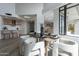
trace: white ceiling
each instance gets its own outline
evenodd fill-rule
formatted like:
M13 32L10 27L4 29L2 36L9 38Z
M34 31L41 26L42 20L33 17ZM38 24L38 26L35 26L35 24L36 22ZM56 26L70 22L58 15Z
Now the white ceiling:
M43 13L47 12L47 11L56 9L56 8L62 4L63 3L44 3L43 8Z

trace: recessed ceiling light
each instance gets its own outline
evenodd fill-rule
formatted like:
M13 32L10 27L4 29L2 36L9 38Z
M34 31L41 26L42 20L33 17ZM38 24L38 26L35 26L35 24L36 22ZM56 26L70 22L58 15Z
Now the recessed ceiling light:
M23 17L26 18L30 18L32 17L26 16Z

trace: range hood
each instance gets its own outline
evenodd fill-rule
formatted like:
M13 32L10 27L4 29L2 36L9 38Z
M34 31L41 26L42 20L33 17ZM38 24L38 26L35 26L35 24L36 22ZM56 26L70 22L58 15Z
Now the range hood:
M1 15L0 16L2 16L3 18L7 18L16 19L14 20L23 19L21 17L15 14L5 13Z

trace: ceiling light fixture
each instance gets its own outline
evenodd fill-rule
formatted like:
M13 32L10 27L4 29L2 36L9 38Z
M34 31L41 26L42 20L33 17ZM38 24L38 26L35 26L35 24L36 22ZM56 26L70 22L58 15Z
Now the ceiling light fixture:
M26 16L23 17L26 18L30 18L32 17Z

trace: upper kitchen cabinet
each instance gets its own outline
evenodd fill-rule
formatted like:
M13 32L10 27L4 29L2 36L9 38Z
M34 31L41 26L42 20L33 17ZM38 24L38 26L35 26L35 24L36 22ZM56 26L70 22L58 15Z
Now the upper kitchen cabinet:
M15 15L15 4L13 3L0 3L0 15L5 15L5 13L9 13L13 15L14 13Z
M14 25L12 26L16 25L16 20L8 19L3 19L4 25Z

